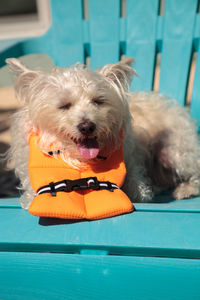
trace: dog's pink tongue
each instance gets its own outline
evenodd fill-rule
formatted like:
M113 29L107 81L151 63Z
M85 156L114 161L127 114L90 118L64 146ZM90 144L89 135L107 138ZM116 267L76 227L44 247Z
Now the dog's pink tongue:
M81 155L82 156L87 159L91 159L96 158L99 152L99 146L97 140L94 138L87 138L77 143L78 150Z

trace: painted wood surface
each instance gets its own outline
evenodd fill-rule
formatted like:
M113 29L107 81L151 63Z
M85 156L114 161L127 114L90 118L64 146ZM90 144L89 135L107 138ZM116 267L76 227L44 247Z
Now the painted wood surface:
M127 23L126 30L126 55L134 57L135 61L135 65L134 66L138 74L138 78L135 78L132 84L132 89L136 91L140 90L144 90L148 91L152 90L154 71L155 58L156 46L156 29L158 13L159 0L146 0L142 1L138 0L127 0L127 15L126 19Z
M52 57L56 65L64 67L68 66L77 62L84 62L83 34L83 9L81 0L66 1L58 0L51 0L51 10L52 24L48 32L44 36L28 40L22 43L21 46L24 54L36 52L37 53L43 52Z
M93 299L97 300L108 299L161 300L167 300L171 299L182 300L200 300L200 288L199 284L200 272L200 261L193 259L176 259L133 257L109 256L56 254L44 253L8 253L0 252L0 275L1 279L0 284L0 298L6 300L25 300L40 299L44 300L79 299Z
M161 63L160 84L159 91L167 95L176 99L183 106L185 102L185 97L188 75L189 70L192 51L192 45L195 21L195 17L197 9L198 1L196 0L184 0L186 1L178 0L166 0L165 3L164 26L163 31L162 54Z
M169 194L162 194L164 195L160 195L155 198L155 202L151 203L133 203L136 210L139 211L150 211L154 212L158 211L163 212L185 212L200 213L200 197L191 198L189 199L179 200L175 201ZM16 198L0 198L0 208L16 208L21 209L21 208L18 197L14 197Z
M131 255L155 256L200 258L200 217L199 213L181 212L137 211L130 214L102 220L81 222L40 218L40 223L38 218L31 215L26 211L22 209L13 207L0 208L0 251L26 251L57 252L75 253L84 250L104 250L111 254Z
M103 0L99 1L93 0L89 0L89 28L90 48L91 64L91 68L94 69L97 67L105 65L105 64L117 62L120 58L120 24L120 0Z

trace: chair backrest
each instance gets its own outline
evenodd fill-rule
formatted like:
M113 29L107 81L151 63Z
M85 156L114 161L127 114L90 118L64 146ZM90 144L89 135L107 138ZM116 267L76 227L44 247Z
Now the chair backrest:
M188 86L189 78L194 75L193 89L191 95L191 115L196 119L200 120L200 54L198 56L200 39L200 14L198 13L199 5L199 0L98 0L51 0L51 6L52 24L49 30L44 36L22 42L20 46L23 54L39 52L43 52L51 56L56 64L62 66L68 66L78 61L85 63L90 56L90 64L92 69L108 63L117 62L122 55L131 56L135 59L135 68L139 76L134 79L131 89L136 91L141 90L151 91L155 85L155 73L157 82L159 82L159 91L164 94L176 98L181 105L185 105L188 92ZM159 77L157 65L158 59L160 59L159 72ZM195 63L193 58L196 58Z

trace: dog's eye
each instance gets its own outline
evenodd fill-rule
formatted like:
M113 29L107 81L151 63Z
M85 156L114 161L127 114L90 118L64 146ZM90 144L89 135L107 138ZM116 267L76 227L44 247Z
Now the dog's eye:
M59 109L66 110L67 110L71 107L71 103L66 103L68 104L65 104L59 107Z
M104 104L105 100L104 102L104 99L100 98L94 98L92 99L92 103L93 103L97 105L101 105Z

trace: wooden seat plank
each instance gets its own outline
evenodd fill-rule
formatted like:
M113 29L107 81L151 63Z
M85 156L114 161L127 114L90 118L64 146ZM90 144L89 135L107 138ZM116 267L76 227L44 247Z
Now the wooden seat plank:
M150 299L157 300L167 300L172 299L181 300L185 299L200 300L200 294L199 282L200 274L200 261L193 259L180 259L141 257L134 257L112 256L55 254L45 253L10 253L0 252L0 274L1 280L0 285L1 295L1 299L8 300L33 300L37 299L50 300L70 299L83 300L121 299L132 300Z
M26 251L37 252L56 252L77 253L84 249L103 250L108 252L109 254L154 256L177 257L200 258L200 213L181 212L137 211L130 214L102 220L92 221L78 221L47 219L41 218L39 224L39 219L29 214L26 210L11 208L0 208L0 224L1 228L0 235L0 251L18 251L22 252Z

